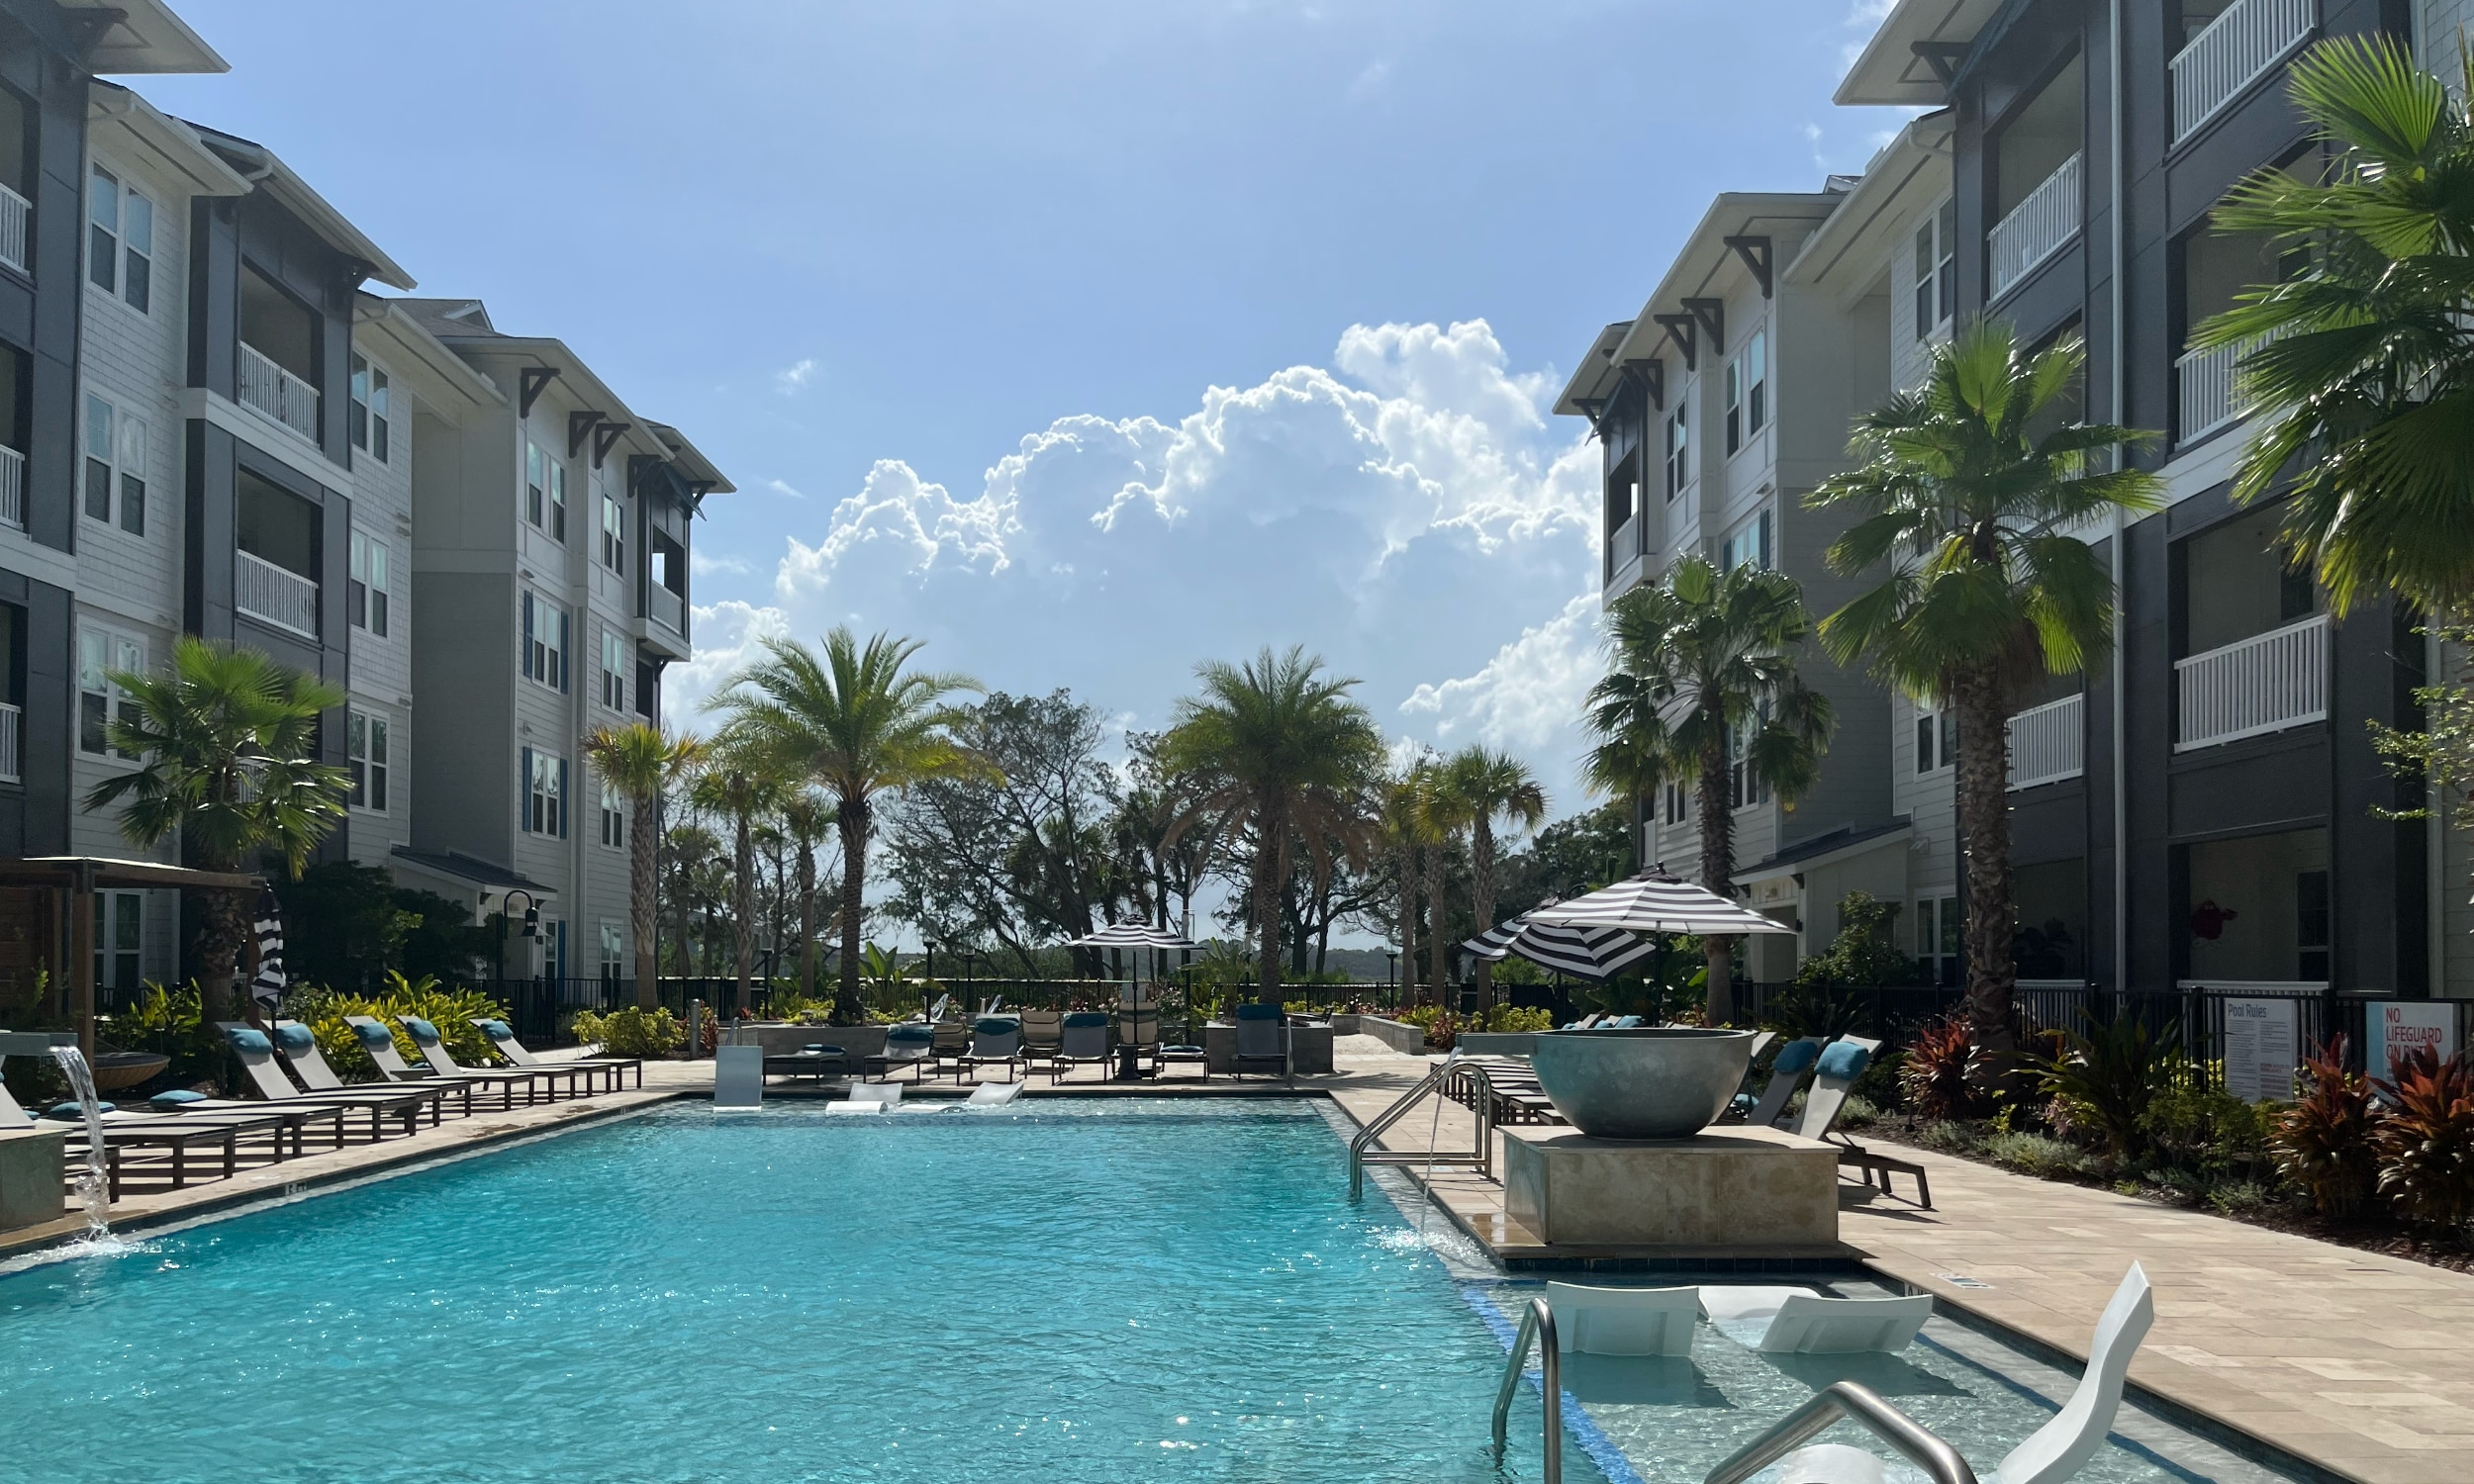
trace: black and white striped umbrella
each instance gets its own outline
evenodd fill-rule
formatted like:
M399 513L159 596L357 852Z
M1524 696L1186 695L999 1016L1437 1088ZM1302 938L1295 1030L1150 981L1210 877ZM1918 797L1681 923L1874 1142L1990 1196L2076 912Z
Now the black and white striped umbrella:
M1619 928L1641 933L1657 932L1719 935L1754 933L1791 933L1796 930L1700 886L1654 870L1566 902L1538 909L1531 916L1541 922L1580 927Z
M1147 948L1171 950L1189 950L1197 948L1196 944L1172 931L1154 927L1146 923L1128 922L1110 925L1084 936L1066 941L1066 947L1122 948Z
M254 1000L271 1007L276 1004L286 986L283 958L284 944L280 905L272 889L262 890L255 910L253 928L257 951L255 972L250 978L249 993Z
M1515 954L1558 974L1602 982L1657 952L1656 945L1625 929L1580 927L1537 921L1533 912L1500 924L1461 945L1473 957L1492 963Z

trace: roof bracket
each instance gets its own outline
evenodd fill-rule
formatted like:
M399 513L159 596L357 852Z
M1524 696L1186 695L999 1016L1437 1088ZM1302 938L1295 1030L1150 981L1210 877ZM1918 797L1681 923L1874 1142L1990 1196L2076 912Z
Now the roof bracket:
M1771 298L1773 292L1772 239L1765 235L1731 235L1721 238L1724 244L1735 251L1760 283L1764 299Z
M574 458L580 453L596 424L604 420L605 414L597 411L570 411L568 425L568 458Z
M1928 42L1911 43L1911 53L1925 63L1946 90L1952 84L1959 64L1971 48L1967 43Z
M1652 316L1654 322L1665 329L1680 351L1687 371L1697 371L1696 329L1694 317L1688 314L1660 314Z
M551 380L561 375L561 368L542 365L520 367L520 417L528 417L531 410Z
M617 421L604 421L594 435L592 463L595 468L601 467L609 450L615 445L618 438L632 428L632 422Z
M70 44L80 62L90 62L96 49L109 32L129 18L124 10L106 7L73 10L63 7L57 12L64 27L68 30Z
M1707 333L1714 349L1723 355L1726 344L1724 300L1712 298L1686 298L1681 301L1683 308L1693 316Z
M1652 358L1629 360L1623 363L1622 372L1642 387L1653 407L1660 412L1665 412L1665 391L1664 364L1662 360Z

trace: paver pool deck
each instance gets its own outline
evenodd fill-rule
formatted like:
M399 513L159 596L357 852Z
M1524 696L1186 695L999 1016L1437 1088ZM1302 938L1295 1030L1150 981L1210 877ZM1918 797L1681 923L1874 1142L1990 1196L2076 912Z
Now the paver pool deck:
M2142 1262L2157 1287L2157 1323L2131 1371L2141 1389L2196 1418L2254 1437L2336 1476L2372 1484L2463 1484L2474 1479L2474 1277L2083 1187L2051 1183L1926 1152L1900 1151L1930 1168L1936 1210L1871 1199L1844 1207L1841 1235L1849 1253L1880 1273L2074 1359L2083 1357L2093 1321L2131 1260ZM648 1063L642 1089L457 1120L416 1135L245 1169L235 1179L129 1197L113 1207L115 1221L150 1225L536 1135L711 1089L711 1063ZM1429 1065L1361 1035L1336 1043L1334 1075L1297 1078L1361 1123L1390 1104ZM1557 1255L1504 1215L1502 1186L1465 1169L1437 1169L1431 1194L1460 1226L1508 1260ZM1385 1149L1422 1152L1435 1123L1423 1107L1384 1137ZM72 1235L81 1223L70 1219L0 1238L0 1255ZM1173 1080L1113 1089L1068 1083L1068 1092L1166 1095L1184 1090ZM1469 1114L1445 1103L1439 1136L1445 1146L1469 1140ZM1211 1095L1277 1090L1277 1082L1214 1080ZM1027 1095L1051 1095L1042 1080Z

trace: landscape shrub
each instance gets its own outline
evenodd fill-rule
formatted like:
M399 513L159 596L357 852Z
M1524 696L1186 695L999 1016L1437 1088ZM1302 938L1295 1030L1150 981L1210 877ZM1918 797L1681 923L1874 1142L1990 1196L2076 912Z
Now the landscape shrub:
M2274 1115L2267 1104L2250 1104L2221 1088L2221 1069L2183 1062L2166 1065L2162 1084L2152 1099L2141 1126L2154 1155L2167 1163L2185 1166L2211 1178L2255 1179L2273 1165L2268 1141Z
M1491 1033L1510 1033L1554 1030L1556 1022L1553 1012L1545 1007L1521 1007L1504 1004L1490 1007L1483 1013L1478 1030Z
M2148 1109L2165 1081L2166 1063L2178 1045L2179 1027L2171 1023L2158 1035L2136 1015L2123 1014L2106 1021L2090 1017L2085 1034L2066 1034L2061 1047L2040 1068L2038 1082L2045 1095L2062 1102L2072 1126L2097 1141L2105 1153L2118 1160L2128 1160L2140 1148Z
M2395 1104L2379 1121L2372 1138L2381 1159L2378 1189L2404 1219L2458 1234L2474 1219L2474 1072L2461 1052L2442 1063L2429 1048L2420 1049L2397 1064L2395 1080L2379 1084Z
M1900 1067L1900 1089L1908 1107L1921 1119L1942 1120L1973 1116L1983 1111L1981 1091L1967 1077L1975 1047L1972 1030L1962 1013L1921 1026L1911 1039Z
M2073 1179L2098 1177L2104 1170L2103 1161L2075 1145L2046 1135L2025 1131L2012 1131L1993 1134L1983 1145L1983 1152L2000 1165L2040 1177Z
M2303 1091L2295 1104L2278 1118L2269 1136L2269 1147L2284 1176L2309 1195L2316 1210L2325 1217L2349 1217L2360 1211L2378 1187L2378 1159L2373 1137L2378 1117L2369 1078L2345 1066L2347 1039L2340 1035L2306 1060Z
M2262 1210L2272 1203L2273 1195L2269 1188L2255 1181L2236 1180L2221 1183L2211 1188L2206 1195L2207 1204L2218 1213L2229 1216L2239 1216Z
M1974 1154L1984 1146L1986 1134L1975 1125L1964 1121L1951 1120L1926 1124L1917 1133L1917 1141L1927 1149L1953 1155Z
M1882 1115L1878 1107L1864 1097L1852 1092L1843 1102L1836 1126L1841 1129L1859 1129L1878 1123Z
M587 1011L577 1014L572 1031L579 1043L598 1045L605 1054L616 1057L644 1058L666 1057L684 1043L687 1035L683 1024L665 1008L649 1010L631 1006L602 1014Z
M399 973L388 973L382 992L373 996L317 988L298 990L287 1004L289 1017L310 1025L323 1058L345 1080L375 1080L379 1074L346 1017L365 1016L378 1019L393 1028L397 1054L415 1067L422 1065L419 1050L399 1024L403 1017L425 1018L436 1026L450 1056L465 1067L490 1067L502 1060L487 1038L471 1021L477 1018L508 1019L508 1007L485 994L465 987L443 988L430 974L412 981Z

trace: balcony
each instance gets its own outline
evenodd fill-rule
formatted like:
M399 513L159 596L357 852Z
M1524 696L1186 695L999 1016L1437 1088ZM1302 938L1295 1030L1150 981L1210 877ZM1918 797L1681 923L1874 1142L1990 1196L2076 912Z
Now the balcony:
M652 584L648 586L648 616L674 633L682 635L686 634L685 602L680 595L661 585Z
M0 524L23 530L27 528L27 515L25 486L25 455L17 449L0 444Z
M315 444L319 439L320 397L318 390L245 342L239 345L238 399L242 404L301 433Z
M2236 371L2246 346L2229 345L2188 352L2176 360L2178 443L2189 444L2234 420L2239 414L2236 391Z
M1605 582L1611 585L1624 569L1638 558L1640 551L1639 539L1641 527L1641 517L1636 513L1627 516L1609 537L1605 558Z
M246 551L236 551L235 603L237 610L314 641L318 638L319 584Z
M32 204L14 190L0 184L0 263L21 273L31 273L30 224Z
M2079 233L2082 220L2083 153L2074 153L2034 189L1991 232L1989 241L1992 297L1998 298Z
M0 783L22 783L22 708L16 704L0 703Z
M2008 722L2010 768L2008 788L2015 790L2081 777L2084 770L2085 728L2085 695L2071 696L2013 715Z
M2325 720L2327 713L2327 615L2318 614L2176 662L2178 710L2177 752L2221 744Z
M2316 0L2236 0L2170 60L2175 144L2188 139L2219 111L2301 45L2316 27Z

